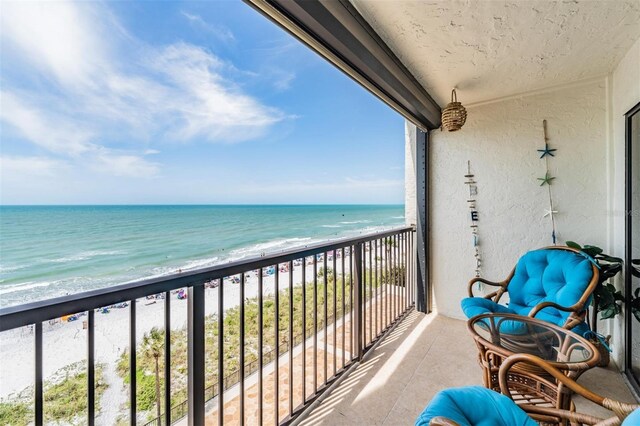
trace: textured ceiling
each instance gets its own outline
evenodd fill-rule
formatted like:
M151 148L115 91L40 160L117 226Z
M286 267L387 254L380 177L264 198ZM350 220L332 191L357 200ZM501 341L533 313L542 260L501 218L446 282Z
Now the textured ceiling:
M640 36L640 1L491 1L487 0L461 1L351 0L357 9L439 104L443 106L449 101L451 88L457 87L459 101L468 104L508 96L608 74Z

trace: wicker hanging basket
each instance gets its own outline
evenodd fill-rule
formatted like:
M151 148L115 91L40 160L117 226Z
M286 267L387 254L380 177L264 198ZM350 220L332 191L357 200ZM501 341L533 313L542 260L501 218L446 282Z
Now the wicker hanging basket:
M456 90L452 89L451 102L442 110L442 127L451 132L460 130L466 121L467 115L466 109L457 100Z

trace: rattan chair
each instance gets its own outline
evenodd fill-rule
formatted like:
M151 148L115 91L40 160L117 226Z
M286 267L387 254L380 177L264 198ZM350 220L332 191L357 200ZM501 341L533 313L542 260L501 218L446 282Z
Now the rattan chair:
M640 422L640 405L619 402L596 394L585 388L540 358L526 354L515 354L506 359L500 368L499 375L501 395L489 389L478 386L446 389L438 393L416 420L415 426L454 426L465 425L520 426L549 425L596 426L638 426ZM543 370L564 386L564 392L580 395L592 402L611 411L611 416L604 418L584 413L576 412L574 403L569 410L529 404L513 383L506 379L512 367L524 363Z
M640 405L624 403L601 396L585 388L545 361L532 355L524 354L516 354L509 357L502 363L499 372L500 389L503 394L519 403L518 406L526 412L529 416L542 424L549 424L553 425L568 424L579 426L598 426L637 425L640 420L640 410L630 415L633 411L639 409ZM546 407L538 405L528 404L526 400L522 400L518 389L514 389L513 384L508 381L509 370L521 362L531 366L535 366L543 370L557 381L563 389L562 392L571 392L584 398L611 411L611 417L602 418L589 414L576 412L573 402L570 410L561 409L554 407Z
M462 309L468 318L485 313L510 313L532 317L553 323L567 329L571 329L581 335L587 332L589 328L584 321L590 298L598 283L599 273L595 261L580 251L565 246L554 246L528 252L520 258L517 264L505 280L498 282L493 282L480 277L472 279L468 286L469 297L462 300ZM474 297L473 286L478 283L499 288L483 297ZM499 303L505 292L509 295L508 307Z

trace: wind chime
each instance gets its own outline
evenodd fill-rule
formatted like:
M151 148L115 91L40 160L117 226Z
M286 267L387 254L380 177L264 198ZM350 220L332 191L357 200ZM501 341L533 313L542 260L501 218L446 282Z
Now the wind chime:
M480 278L481 266L481 258L479 246L478 221L479 223L478 213L476 205L476 197L478 193L477 183L474 179L475 175L471 173L470 160L467 163L467 173L465 176L465 184L468 185L469 191L469 197L467 201L470 217L472 237L472 241L474 250L474 256L476 261L475 276Z
M552 230L551 236L553 245L557 245L557 239L555 217L558 211L554 209L551 186L552 182L555 178L550 175L549 168L549 157L555 157L554 153L558 149L550 149L548 143L549 139L547 135L547 121L543 119L543 129L545 148L536 150L541 153L540 158L545 160L545 176L536 180L541 181L540 186L547 186L549 203L549 209L545 211L544 217L550 217Z

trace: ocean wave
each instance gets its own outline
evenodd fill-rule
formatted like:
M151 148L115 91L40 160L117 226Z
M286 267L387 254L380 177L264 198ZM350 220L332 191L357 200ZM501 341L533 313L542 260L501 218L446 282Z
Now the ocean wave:
M367 223L371 223L371 220L358 220L354 221L346 221L338 222L341 224L352 224Z
M0 273L6 273L13 272L18 270L23 269L27 267L27 265L20 265L10 266L0 265Z
M326 228L340 228L343 226L339 225L321 225L321 227Z
M191 270L214 265L219 263L220 258L216 256L216 257L209 258L189 261L180 269L187 270Z
M282 250L288 248L309 244L313 241L311 237L307 237L303 238L296 238L278 239L233 250L231 253L232 256L241 256L240 258L246 257L252 254L259 254Z
M74 255L62 257L61 258L49 259L48 262L57 263L65 263L86 260L97 257L102 256L122 255L127 253L126 251L118 250L95 250L93 251L86 251L74 254Z
M393 216L392 219L405 219L405 216Z
M9 286L3 286L0 290L0 295L9 294L11 293L34 289L36 288L49 287L54 282L28 282L24 283L16 284Z

